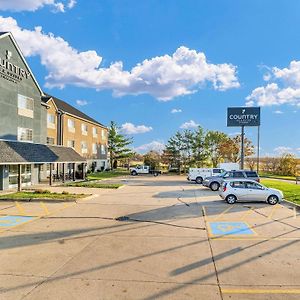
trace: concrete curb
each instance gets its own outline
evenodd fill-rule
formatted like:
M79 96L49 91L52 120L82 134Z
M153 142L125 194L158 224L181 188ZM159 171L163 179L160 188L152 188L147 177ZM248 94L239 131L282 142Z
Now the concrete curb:
M284 199L283 202L284 203L286 203L294 207L298 210L300 210L300 205L292 202Z

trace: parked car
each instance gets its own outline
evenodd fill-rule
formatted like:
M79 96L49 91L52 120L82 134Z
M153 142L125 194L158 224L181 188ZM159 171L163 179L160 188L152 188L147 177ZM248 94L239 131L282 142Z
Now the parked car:
M212 190L215 191L219 190L219 189L223 182L225 180L237 178L241 178L242 179L246 178L257 181L258 182L260 181L259 176L256 171L241 170L238 170L234 171L228 171L223 173L218 176L207 177L203 182L203 186L208 187Z
M190 168L189 171L187 179L189 181L193 181L197 183L197 184L201 184L206 177L217 176L223 173L226 170L219 168Z
M220 197L230 204L234 204L237 201L263 201L269 203L270 205L274 205L282 201L284 197L282 191L272 188L268 188L257 182L253 180L243 179L233 179L224 181L219 192Z
M138 166L130 168L130 173L133 177L134 176L142 174L154 174L152 175L157 176L162 173L161 172L160 170L154 170L150 169L150 166L146 166L142 165L144 166Z

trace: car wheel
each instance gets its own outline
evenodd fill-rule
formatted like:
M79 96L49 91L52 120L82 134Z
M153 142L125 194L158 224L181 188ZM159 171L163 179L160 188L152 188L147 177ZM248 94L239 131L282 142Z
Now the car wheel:
M269 196L267 200L268 204L273 205L277 204L279 202L279 198L275 195L270 195L272 196Z
M237 201L237 197L234 195L228 195L226 198L227 203L229 204L233 204Z
M217 182L212 182L210 185L210 189L213 191L218 191L220 186L221 185Z
M203 180L203 178L201 177L197 177L195 181L197 184L202 184Z
M131 174L132 176L136 176L137 174L137 172L136 171L132 171Z
M157 171L156 173L155 171L153 175L155 176L153 177L155 177L159 176L158 175Z

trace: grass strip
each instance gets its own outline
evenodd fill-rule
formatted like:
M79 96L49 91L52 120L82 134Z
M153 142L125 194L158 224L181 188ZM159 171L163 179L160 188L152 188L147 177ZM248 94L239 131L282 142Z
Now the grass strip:
M273 188L281 190L284 194L284 197L285 199L297 204L300 204L300 185L293 184L293 183L278 181L273 180L269 179L263 179L262 178L261 183L270 188Z
M85 182L84 182L80 182L76 183L72 183L66 184L66 186L73 187L81 187L92 188L109 189L117 189L124 185L120 184L101 183Z
M112 178L128 175L129 175L129 171L103 171L105 172L100 172L88 174L87 176L88 180L100 180Z
M71 194L66 192L64 193L39 193L28 191L23 191L21 192L12 193L10 194L0 195L0 199L11 200L39 199L44 200L42 199L53 200L74 200L88 196L89 195L83 194Z

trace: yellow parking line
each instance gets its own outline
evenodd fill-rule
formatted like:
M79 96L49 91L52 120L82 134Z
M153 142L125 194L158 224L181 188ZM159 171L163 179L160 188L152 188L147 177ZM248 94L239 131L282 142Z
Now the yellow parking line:
M241 220L245 220L248 215L252 212L254 212L252 211L256 208L255 207L251 207L241 216Z
M20 203L16 201L15 203L16 207L17 208L20 215L25 215L25 211L23 207Z
M222 289L222 293L227 294L300 294L300 289Z
M213 219L214 221L218 220L225 214L235 206L231 206L225 210L221 213L215 218Z
M43 209L45 213L45 215L49 215L50 214L50 210L49 212L48 208L44 202L40 202L40 204Z
M268 215L268 219L272 219L273 216L275 212L275 210L278 210L276 209L280 206L276 204L273 208L269 216Z

